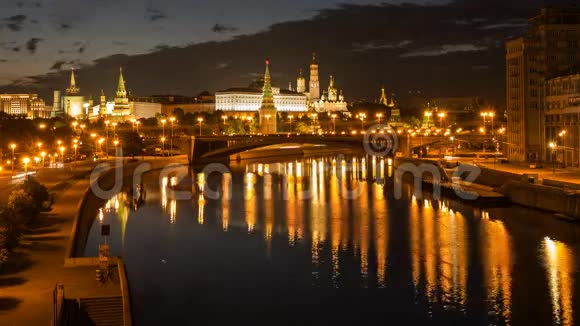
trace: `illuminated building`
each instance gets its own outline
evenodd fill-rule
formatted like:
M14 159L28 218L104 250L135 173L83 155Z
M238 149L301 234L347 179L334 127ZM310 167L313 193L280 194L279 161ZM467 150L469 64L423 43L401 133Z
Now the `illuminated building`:
M262 102L260 107L258 111L259 113L259 124L261 133L266 134L277 133L277 109L274 103L274 98L272 90L270 74L269 69L269 61L266 61L266 67L264 77L264 84L263 89Z
M580 143L580 74L575 74L548 79L546 83L545 111L545 140L548 142L554 142L561 148L555 151L554 155L547 155L552 160L557 160L568 166L580 166L580 155L576 149Z
M507 132L508 156L510 160L523 161L535 161L545 159L547 146L543 116L545 112L544 103L546 79L564 72L568 72L577 65L580 58L580 9L571 9L543 8L539 15L530 19L527 33L522 37L507 41L506 46L507 119Z
M37 94L0 94L0 111L10 115L20 115L31 119L36 118L49 118L50 116L49 111L46 110L45 103L42 99L38 98Z
M265 85L265 80L259 80L253 83L248 88L232 88L215 93L215 110L222 111L230 114L245 113L254 113L258 111L262 105L264 93L263 92ZM273 103L278 112L307 112L307 98L305 94L298 93L272 86L270 80L270 89L273 96Z
M300 74L297 80L297 92L302 93L307 96L309 108L317 112L347 112L347 104L344 100L343 92L335 88L333 76L331 74L328 89L320 96L319 69L315 54L313 54L312 61L310 65L310 74L309 89L306 93L305 86L305 82L300 69Z

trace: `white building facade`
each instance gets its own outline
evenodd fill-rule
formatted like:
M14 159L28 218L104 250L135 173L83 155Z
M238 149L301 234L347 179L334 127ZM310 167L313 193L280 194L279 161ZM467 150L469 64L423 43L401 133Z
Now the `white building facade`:
M263 95L261 90L250 88L232 88L227 90L216 92L215 97L215 106L216 110L226 112L257 112L261 105ZM306 95L286 90L281 90L280 88L272 87L274 100L274 104L278 112L301 112L303 113L308 111Z

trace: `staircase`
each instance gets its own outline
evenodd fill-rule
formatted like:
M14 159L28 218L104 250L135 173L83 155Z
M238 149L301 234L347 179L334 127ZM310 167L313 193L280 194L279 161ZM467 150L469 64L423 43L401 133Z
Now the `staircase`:
M122 296L114 296L112 297L103 297L83 298L79 299L79 304L81 311L85 312L94 324L96 326L124 326L123 313L123 305Z

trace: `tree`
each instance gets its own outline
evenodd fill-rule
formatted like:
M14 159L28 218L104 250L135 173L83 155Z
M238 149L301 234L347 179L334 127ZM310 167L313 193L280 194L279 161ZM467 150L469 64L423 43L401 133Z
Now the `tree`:
M38 182L35 178L29 177L23 185L21 190L23 190L32 197L33 203L34 212L37 216L43 209L44 203L48 201L50 198L47 188Z
M5 249L11 252L17 247L20 241L21 236L25 228L25 222L23 218L18 214L12 210L7 208L0 209L0 248Z
M35 219L38 214L34 201L33 197L23 189L19 189L11 192L9 196L7 205L8 211L16 215L14 218L18 219L19 218L23 220L24 224L28 224L35 220Z
M306 123L302 122L297 122L295 126L295 131L298 133L307 133L311 132L311 127L309 127Z
M120 133L120 139L121 145L123 149L124 154L129 156L140 155L142 154L143 144L143 140L140 135L133 131L128 132Z

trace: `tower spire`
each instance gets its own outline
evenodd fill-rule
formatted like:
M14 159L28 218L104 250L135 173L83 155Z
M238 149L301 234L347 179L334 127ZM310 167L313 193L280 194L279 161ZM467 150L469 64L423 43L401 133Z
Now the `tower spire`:
M76 86L76 81L74 71L74 66L71 70L70 83L69 88L66 89L67 96L68 95L74 95L78 94L80 90Z
M127 94L125 86L125 82L123 76L122 67L120 67L120 73L119 77L118 86L116 94L118 98L123 98L127 96Z
M264 77L263 96L262 107L264 107L265 102L268 106L270 102L271 103L273 107L273 95L271 83L271 78L269 68L269 60L266 60L266 67Z
M381 96L379 102L379 104L384 104L382 105L388 106L388 100L385 93L385 88L383 85L381 88Z

